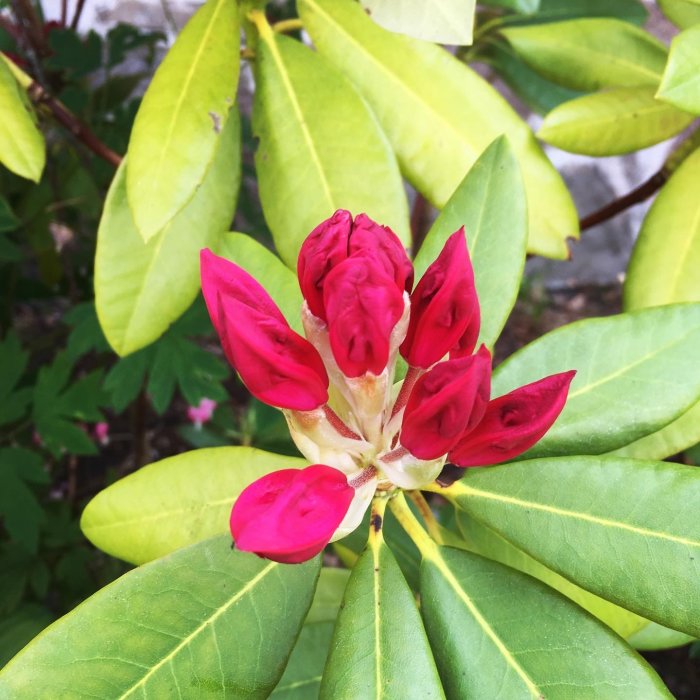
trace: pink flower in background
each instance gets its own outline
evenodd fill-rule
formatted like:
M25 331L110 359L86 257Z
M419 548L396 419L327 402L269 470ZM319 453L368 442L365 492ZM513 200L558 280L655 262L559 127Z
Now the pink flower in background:
M297 563L315 556L328 544L354 531L376 492L422 488L437 478L448 460L460 467L485 466L506 461L526 451L546 433L563 409L574 371L556 374L491 400L491 355L483 345L474 354L480 330L480 309L463 228L453 234L413 290L413 268L396 234L362 214L354 218L341 209L313 230L300 249L297 270L304 301L301 312L306 339L293 331L272 298L244 269L204 249L201 255L202 288L208 309L227 357L253 395L283 411L296 446L312 465L300 470L274 471L246 487L234 504L229 524L237 547L280 562ZM393 384L399 353L409 365L400 389Z
M200 429L204 423L210 421L217 406L217 402L211 399L203 398L197 406L189 406L187 410L187 416L197 429Z
M95 440L102 446L106 446L110 443L109 434L109 423L102 421L104 422L99 422L94 425L93 432Z

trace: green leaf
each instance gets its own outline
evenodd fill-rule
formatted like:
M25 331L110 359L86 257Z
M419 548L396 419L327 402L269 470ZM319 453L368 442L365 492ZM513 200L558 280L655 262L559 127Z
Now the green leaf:
M15 230L20 226L20 221L5 198L0 195L0 232L6 232Z
M336 620L350 573L347 569L323 567L321 571L312 603L306 618L305 624L332 622Z
M154 238L145 244L136 229L126 199L126 180L124 163L118 170L109 192L99 229L95 265L95 303L100 324L110 344L119 355L127 355L153 342L190 306L199 289L199 252L201 248L214 245L228 228L233 215L240 178L240 125L235 111L227 121L213 162L196 194L185 208Z
M29 553L36 553L38 547L40 528L46 519L44 511L29 483L47 484L50 478L44 469L43 460L36 452L17 447L0 448L0 514L3 518L3 524L12 540L21 543Z
M23 351L18 336L10 331L0 343L0 366L2 370L0 374L0 425L6 425L15 421L23 416L31 399L31 388L16 389L26 367L29 357L29 352Z
M239 27L237 3L232 0L208 0L195 14L185 27L159 67L143 99L135 120L128 147L128 164L126 170L126 192L136 228L146 242L158 234L196 194L224 141L224 128L236 96L239 67Z
M645 218L633 251L624 286L624 304L626 309L632 310L677 302L700 300L700 201L696 195L698 182L700 178L700 148L681 164L661 190Z
M679 417L658 431L643 437L610 453L618 456L644 459L665 459L681 452L700 442L700 401Z
M696 26L684 31L673 39L668 62L656 97L686 111L696 114L700 114L700 27Z
M555 424L538 444L528 452L528 456L603 453L628 444L665 426L696 403L700 395L700 365L697 361L696 350L700 342L700 304L680 304L573 323L549 333L525 347L502 364L494 374L493 395L500 396L520 386L554 373L574 369L578 372L573 381L565 408Z
M476 555L449 548L441 548L421 566L421 610L447 696L453 698L546 698L550 700L591 697L602 699L673 698L652 668L616 635L568 600L530 577Z
M310 603L319 567L319 558L303 564L283 565L230 549L230 538L223 536L203 542L130 572L96 594L72 612L53 624L0 672L0 697L88 697L115 698L196 696L266 698L278 682Z
M72 307L63 317L64 322L72 327L67 341L66 350L67 354L74 360L91 351L104 352L109 350L109 346L100 326L93 301L80 303Z
M303 334L301 319L301 309L303 300L296 275L274 254L251 237L240 233L233 233L225 236L218 245L216 252L239 265L255 278L262 285L282 311L286 319L296 331Z
M315 226L339 208L349 209L354 213L365 212L380 223L390 226L407 245L409 239L408 206L398 167L390 146L369 109L347 80L323 58L296 40L274 34L267 24L260 22L260 41L256 50L256 90L253 111L253 129L260 140L255 161L263 213L272 233L276 248L287 265L295 269L298 252L302 242Z
M501 7L525 14L530 14L536 12L540 5L540 0L488 0L485 2L478 3L489 6Z
M445 698L413 595L396 562L380 534L372 532L369 545L352 570L336 625L321 685L320 699L328 699L358 697L367 698Z
M307 464L303 459L278 455L247 447L223 447L197 450L174 456L149 465L109 486L90 501L82 514L81 529L90 541L105 552L135 564L140 564L162 556L179 548L227 531L231 508L241 491L252 482L270 472L285 468L301 468Z
M33 394L33 409L32 416L36 430L45 447L56 456L64 450L76 454L95 454L97 450L92 440L84 429L75 423L98 422L104 419L99 407L106 405L106 397L102 389L103 374L102 370L96 370L72 381L73 358L66 352L57 354L52 364L43 366L39 371Z
M0 621L0 669L18 652L47 626L51 623L53 617L46 608L35 604L24 604L13 613Z
M648 13L643 4L638 0L616 0L612 2L608 0L540 0L540 6L538 12L531 18L526 18L526 22L538 22L536 23L559 21L581 17L614 17L643 26L648 17Z
M430 263L437 257L449 235L464 225L474 271L476 287L481 304L482 322L479 342L492 347L499 336L518 294L525 258L527 235L527 216L525 192L517 161L506 137L499 137L478 159L450 199L427 235L415 261L416 279L420 278Z
M348 76L371 106L394 148L404 173L414 186L439 208L444 206L480 154L495 138L506 133L521 164L528 200L529 220L529 252L565 259L569 255L565 239L579 235L575 208L561 178L541 150L528 127L492 86L442 48L385 31L373 23L358 4L349 0L299 0L298 6L304 25L318 48Z
M334 627L332 622L311 624L304 624L286 667L284 674L270 697L276 700L308 700L318 697L321 681Z
M693 120L693 116L655 99L653 88L618 88L583 96L557 107L547 115L537 135L549 144L570 152L594 156L604 156L626 154L659 143L683 131Z
M612 457L582 457L578 456L525 461L481 470L468 470L463 480L440 492L454 501L456 505L544 564L583 588L663 625L696 636L700 635L700 596L698 572L700 565L700 522L696 516L700 503L700 471L663 462L648 462Z
M35 119L26 95L18 84L10 69L2 58L0 58L0 163L19 176L39 182L46 160L44 137L35 124Z
M427 3L422 0L361 0L361 4L367 14L378 24L388 30L408 35L421 40L454 45L468 45L472 44L475 6L475 0L448 0L436 3Z
M506 42L494 41L487 44L481 48L478 59L493 67L510 88L534 111L540 114L545 114L560 104L581 95L578 91L570 90L545 79L526 64Z
M659 625L650 621L647 625L636 633L630 636L627 640L633 647L640 650L649 651L667 649L685 645L693 641L693 637Z
M521 57L532 67L548 79L574 90L591 91L611 87L658 86L667 59L667 51L664 45L649 33L624 21L610 18L584 18L560 22L502 29L502 32Z
M533 558L488 527L459 509L456 514L457 524L464 538L464 543L457 546L505 565L536 578L567 597L602 621L623 638L635 633L650 623L648 620L587 591L571 582Z
M696 6L692 0L657 0L657 3L662 11L674 24L682 29L688 28L696 24L700 23L700 7Z

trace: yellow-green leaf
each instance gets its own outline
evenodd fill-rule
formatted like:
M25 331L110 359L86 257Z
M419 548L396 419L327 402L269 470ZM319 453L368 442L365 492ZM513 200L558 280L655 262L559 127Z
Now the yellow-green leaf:
M650 34L628 22L611 18L582 18L568 21L508 28L501 30L520 56L531 66L548 79L572 89L584 91L592 91L608 87L658 86L666 61L667 51L664 45Z
M693 116L654 98L654 88L618 88L583 96L559 105L547 115L538 133L539 137L548 143L570 152L594 156L605 156L629 153L661 142L683 131L693 120Z
M126 183L126 159L118 171L109 190L99 228L95 264L95 285L96 307L101 326L110 344L119 355L127 355L155 341L191 304L200 289L199 268L199 250L204 247L213 247L229 227L233 215L240 176L240 128L237 116L232 115L227 122L213 162L195 196L156 237L145 243L137 231L127 202Z
M239 67L239 33L238 8L235 0L208 0L195 14L185 27L159 67L144 97L136 117L129 142L126 181L128 200L137 229L145 241L150 240L192 199L214 159L230 110L235 101Z
M423 0L361 0L362 5L369 16L378 24L386 29L420 39L444 44L461 45L468 45L472 43L475 5L475 0L441 0L437 2L427 2Z
M507 135L521 166L528 200L530 252L561 258L568 257L566 238L578 236L578 222L571 198L561 178L541 150L528 127L493 87L456 58L440 47L383 30L369 19L358 4L349 0L299 0L298 5L303 22L318 49L339 67L352 81L371 106L393 146L404 174L434 205L442 208L483 150L500 134Z
M279 455L248 447L222 447L196 450L165 459L147 466L113 484L95 496L87 505L81 519L81 528L88 539L105 552L135 564L140 564L162 556L179 548L227 531L230 512L234 502L243 489L257 479L272 471L287 468L301 468L307 464L303 459Z
M38 182L44 167L46 155L43 136L36 125L34 115L28 102L28 98L19 85L5 61L0 59L0 162L11 171L22 177Z
M658 5L662 11L674 24L682 29L685 29L694 25L700 23L700 8L691 0L657 0Z
M696 114L700 114L700 26L695 26L684 31L673 39L668 62L661 84L657 93L658 98L683 110Z
M260 141L255 159L261 203L278 252L287 265L295 269L297 256L301 244L315 226L339 208L351 210L353 214L364 212L380 223L390 226L407 245L409 238L408 205L398 166L389 144L371 112L346 78L323 58L298 41L274 34L259 14L260 41L256 50L256 90L253 115L254 130Z

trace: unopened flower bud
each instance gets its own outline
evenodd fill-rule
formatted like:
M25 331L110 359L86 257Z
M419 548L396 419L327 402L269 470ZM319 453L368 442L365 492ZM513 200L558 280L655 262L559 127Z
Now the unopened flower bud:
M401 348L401 353L410 366L427 369L451 352L458 357L470 354L473 350L479 333L480 315L472 268L468 252L463 227L449 237L439 256L428 268L411 295L411 316L407 334Z
M403 417L400 441L414 456L424 460L434 459L447 453L460 439L465 432L473 428L482 418L489 400L491 368L491 359L489 351L483 345L476 355L441 362L419 378L410 395Z
M233 507L230 519L230 529L237 548L282 563L297 563L308 560L323 550L347 514L355 494L344 473L325 465L316 464L300 470L288 469L273 472L252 483L240 494Z
M552 375L522 387L489 402L481 422L463 436L449 454L448 460L459 467L486 466L510 460L524 452L540 440L553 424L563 409L566 401L570 384L575 374L574 370Z
M290 328L281 312L263 288L242 268L206 250L202 252L202 289L212 321L220 337L226 357L238 372L251 393L260 400L273 406L298 410L312 410L326 403L328 399L328 376L317 350L305 339Z

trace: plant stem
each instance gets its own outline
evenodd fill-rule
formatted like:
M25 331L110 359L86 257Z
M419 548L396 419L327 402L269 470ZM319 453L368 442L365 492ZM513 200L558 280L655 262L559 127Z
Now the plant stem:
M352 439L361 440L361 436L351 430L333 410L326 404L324 404L323 409L325 416L328 421L337 432L344 437Z
M383 540L382 529L385 511L388 499L385 497L377 497L372 500L369 535L369 544L373 549Z
M440 530L440 526L429 504L421 492L416 490L408 492L409 497L418 508L424 520L429 533L433 540L440 545L444 543Z
M302 29L303 25L302 21L298 18L294 18L290 19L282 20L273 24L272 27L273 31L277 33L287 33L297 31Z
M412 240L411 244L411 248L414 259L415 258L427 234L428 229L427 224L429 206L425 197L417 191L416 193L410 217L410 227Z
M72 30L76 30L82 14L84 8L85 0L78 0L73 18L71 22L70 27Z
M422 369L417 367L409 366L398 395L393 406L390 419L394 417L400 410L404 408L408 401L411 392L416 382L422 373Z
M403 492L399 492L390 500L390 507L392 512L403 528L416 545L423 557L428 558L435 558L438 554L437 546L434 541L430 538L408 506L405 499Z

